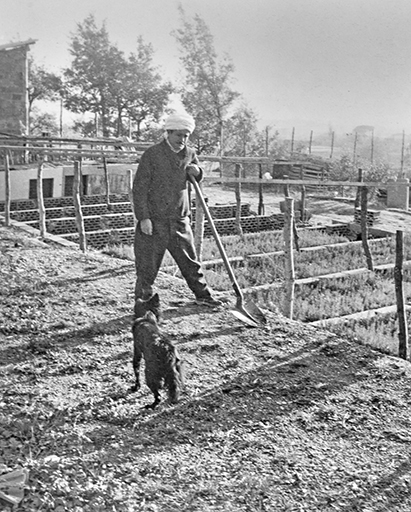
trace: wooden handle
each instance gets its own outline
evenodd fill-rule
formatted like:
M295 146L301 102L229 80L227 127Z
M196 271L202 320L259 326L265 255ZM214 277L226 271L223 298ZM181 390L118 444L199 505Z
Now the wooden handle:
M231 266L227 255L225 250L223 246L219 235L205 200L200 187L198 183L193 176L188 175L191 183L192 183L195 189L197 196L200 201L205 214L210 226L218 248L222 258L225 265L234 290L237 296L241 298L243 297L242 292L239 286Z

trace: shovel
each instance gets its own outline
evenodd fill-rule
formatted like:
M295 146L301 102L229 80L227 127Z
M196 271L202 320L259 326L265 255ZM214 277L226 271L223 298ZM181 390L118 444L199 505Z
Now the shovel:
M249 301L245 303L243 294L239 286L220 238L198 182L191 176L189 176L190 181L194 187L212 231L214 237L218 248L224 263L237 298L235 308L230 312L241 321L252 327L257 327L266 324L266 319L264 315L256 305Z

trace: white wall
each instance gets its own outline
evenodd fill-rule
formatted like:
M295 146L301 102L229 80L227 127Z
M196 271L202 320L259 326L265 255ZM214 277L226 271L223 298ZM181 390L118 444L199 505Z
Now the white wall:
M28 169L10 170L10 180L11 200L29 199L29 181L32 179L37 179L37 168ZM43 178L45 179L54 178L53 187L53 197L61 197L63 190L63 167L52 167L44 166L43 171ZM5 201L5 171L0 169L0 201Z
M29 199L29 181L32 179L37 179L37 166L29 169L10 170L11 194L11 200ZM65 176L69 176L74 174L74 165L56 167L52 167L45 164L43 170L43 179L54 178L53 189L53 197L62 197L64 190L64 180ZM133 176L136 172L137 164L108 164L108 171L110 175L122 175L126 176L128 169L133 169ZM104 176L104 169L101 164L83 163L82 168L83 176L88 174ZM0 169L0 201L5 201L5 173L4 169Z

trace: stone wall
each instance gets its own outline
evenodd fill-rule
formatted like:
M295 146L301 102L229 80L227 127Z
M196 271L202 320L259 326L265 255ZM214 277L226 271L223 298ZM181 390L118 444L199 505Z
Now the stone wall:
M28 119L27 77L27 54L28 46L23 45L19 47L7 49L0 49L0 131L21 135L26 130Z
M377 210L372 210L368 209L366 213L366 222L368 226L373 226L375 221L380 217L381 212ZM354 222L355 222L359 224L361 223L361 209L359 208L355 208L354 215Z
M101 230L106 230L121 229L127 227L134 227L134 217L132 213L120 213L116 214L94 215L84 216L84 226L86 233ZM65 217L62 218L46 220L46 231L51 234L58 235L68 234L77 232L76 217ZM32 221L26 223L39 230L39 225L38 221Z
M65 207L73 206L73 196L64 196L66 197L46 198L44 200L44 204L46 209ZM21 200L11 201L11 211L28 210L38 209L37 201L28 199L26 200ZM106 203L106 197L99 195L92 195L88 196L82 196L81 201L82 205L100 205ZM127 194L111 194L109 197L110 203L130 202ZM0 202L0 212L4 212L5 206L5 202Z
M402 209L408 212L410 204L410 189L409 191L410 180L407 178L399 178L396 180L389 180L387 185L387 208L393 208Z
M100 226L98 227L99 220L97 217L94 221L90 220L90 222L95 222L94 226L99 228L95 231L90 231L86 233L87 243L96 248L101 248L110 244L117 244L122 243L132 245L134 238L134 227L124 227L125 217L117 216L110 216L110 229L105 229ZM282 214L270 216L253 216L240 219L242 227L244 233L249 233L265 231L281 230L284 223ZM235 224L235 219L231 218L227 219L217 219L214 221L217 231L221 236L228 235L232 235L236 233ZM73 233L62 235L66 239L78 243L80 239L74 229ZM210 228L205 221L204 232L204 237L211 237L212 233ZM86 224L87 218L85 218L86 229L92 225ZM128 220L132 223L132 215ZM194 223L192 228L195 229Z
M84 216L102 216L112 214L127 213L131 213L131 206L129 202L116 202L109 205L105 204L86 205L82 205L82 212ZM68 205L63 207L47 208L46 213L46 219L49 220L64 219L68 217L75 217L75 210L74 206ZM17 210L11 212L11 218L16 221L29 223L33 221L38 221L39 217L39 213L37 209L30 209L28 210Z
M83 196L82 201L82 208L86 233L87 243L91 246L99 249L107 245L120 243L132 245L134 238L134 218L129 200L127 195L110 195L110 205L105 204L105 196ZM45 199L46 207L46 229L49 233L54 234L73 242L78 243L79 239L77 231L72 197ZM250 215L250 204L242 204L241 209L241 226L244 233L255 233L267 231L281 231L284 226L284 217L282 213L270 215ZM236 205L218 205L209 207L216 229L221 236L236 234ZM12 202L12 211L11 215L14 220L25 222L35 228L39 228L37 202L28 200ZM315 229L321 229L329 233L336 232L346 236L350 234L350 227L344 223ZM207 221L204 223L204 237L212 237L212 231ZM193 229L195 230L194 215L193 213Z

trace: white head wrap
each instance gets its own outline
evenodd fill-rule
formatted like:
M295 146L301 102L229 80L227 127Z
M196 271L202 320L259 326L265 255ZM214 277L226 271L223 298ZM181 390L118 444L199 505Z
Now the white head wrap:
M167 118L165 122L165 130L188 130L191 134L195 128L195 123L194 118L190 115L186 113L174 113Z

